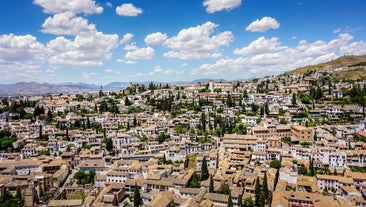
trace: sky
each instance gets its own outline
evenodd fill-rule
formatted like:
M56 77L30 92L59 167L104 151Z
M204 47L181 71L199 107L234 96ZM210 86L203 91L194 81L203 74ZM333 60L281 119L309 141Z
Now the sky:
M112 82L163 81L161 82L188 81L199 79L215 79L236 80L275 75L304 66L328 61L344 55L366 55L366 1L361 0L177 0L18 0L14 1L2 1L0 16L0 84L8 84L24 81L55 83L63 83L67 82L80 83L106 84Z

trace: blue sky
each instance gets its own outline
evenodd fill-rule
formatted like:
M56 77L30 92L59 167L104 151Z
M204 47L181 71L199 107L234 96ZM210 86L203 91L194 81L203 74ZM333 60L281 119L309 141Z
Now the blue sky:
M328 61L343 55L366 55L366 35L365 14L366 1L361 0L186 0L18 0L2 2L0 17L0 83L15 83L21 81L30 81L54 83L71 82L79 82L105 84L116 81L187 81L202 78L223 78L227 80L235 80L279 74L303 66Z

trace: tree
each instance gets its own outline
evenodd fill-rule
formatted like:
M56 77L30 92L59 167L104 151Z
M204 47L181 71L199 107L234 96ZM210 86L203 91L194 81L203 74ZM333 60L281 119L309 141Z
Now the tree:
M134 190L133 199L134 203L134 207L138 207L140 206L142 201L141 202L141 198L139 190L137 186L137 183L135 183Z
M259 206L260 192L261 191L260 180L258 176L257 177L255 185L255 190L254 188L255 192L254 192L255 194L255 206Z
M275 159L276 160L272 160L270 163L270 167L273 168L277 169L281 168L281 162L279 160Z
M189 185L190 188L200 188L199 175L197 174L193 174L190 180Z
M226 182L222 182L218 191L219 194L223 194L228 195L230 194L230 190L229 186Z
M233 207L233 203L231 193L229 193L228 200L228 202L227 207Z
M267 179L267 175L265 171L262 185L262 190L264 193L264 198L267 199L268 199L269 193Z
M42 130L42 125L40 125L39 128L39 138L41 141L43 137Z
M291 103L293 104L291 105L296 105L297 101L297 98L295 93L293 93Z
M259 201L259 207L265 207L266 200L265 193L266 192L262 191L260 192Z
M315 171L312 158L310 158L309 161L309 175L311 176L315 176Z
M243 202L242 207L254 207L254 203L251 197L246 197L248 198L245 198Z
M212 173L210 176L209 191L209 193L213 193L214 191L214 183Z
M113 150L113 143L111 138L106 137L103 139L103 143L107 144L106 145L106 150L110 152Z
M201 172L201 180L207 180L209 178L209 174L207 166L206 157L204 156L202 161Z
M307 175L308 173L307 169L304 167L300 166L299 168L298 166L298 174L303 175Z
M200 118L202 130L203 131L207 130L206 129L206 117L204 112L202 112L201 115L201 120Z

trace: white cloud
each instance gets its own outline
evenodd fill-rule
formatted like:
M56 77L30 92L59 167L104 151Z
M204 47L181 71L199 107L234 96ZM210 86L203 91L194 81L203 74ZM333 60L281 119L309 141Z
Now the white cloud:
M68 12L56 14L52 17L48 17L42 25L42 32L45 33L57 35L76 35L80 33L86 33L95 32L96 28L94 24L89 24L87 19L86 19L82 17L75 17L74 13Z
M142 77L147 75L143 73L136 73L138 74L136 74L128 76L133 78L134 77Z
M192 75L216 75L222 77L224 77L230 74L234 77L245 74L256 74L259 76L269 75L270 74L281 73L287 70L328 61L336 58L345 54L349 55L353 54L358 55L366 54L366 43L362 41L358 42L351 42L353 38L351 35L346 33L347 34L340 34L334 39L328 42L322 41L317 41L310 43L304 40L299 41L295 47L283 46L276 37L269 39L261 37L241 49L234 50L235 53L244 57L232 58L225 58L217 60L214 64L204 64L192 70Z
M222 57L222 54L220 53L212 53L210 57L213 58L217 59L218 58Z
M113 73L115 71L112 69L106 69L105 72L108 73Z
M154 33L147 35L145 39L144 40L147 45L160 45L164 43L164 42L167 38L167 34L164 34L160 32L155 32L157 33Z
M266 39L264 36L260 37L256 40L252 42L246 47L240 49L236 49L234 50L234 54L239 55L250 55L263 53L272 52L278 50L284 49L286 47L280 47L281 43L279 42L277 37L273 37L270 39Z
M106 6L110 8L114 7L112 6L114 5L110 2L106 2Z
M128 60L124 62L126 63L124 64L133 64L138 63L136 61Z
M206 11L209 13L212 13L217 12L223 10L230 10L234 8L239 7L241 4L241 0L204 0L203 5L204 6L206 7Z
M123 37L120 42L121 44L125 44L129 43L134 36L132 33L126 33Z
M103 12L103 7L95 4L97 3L93 0L34 0L33 3L42 7L43 7L45 13L56 13L71 12L75 14L79 13L92 14L96 13L99 14Z
M116 9L116 13L121 16L136 16L140 14L142 14L143 10L134 6L133 4L127 3L126 4L122 4L122 5L117 7Z
M124 46L123 49L123 50L127 51L131 51L139 49L136 45L136 42L132 42L129 44Z
M99 76L99 74L94 72L84 72L83 71L82 76L84 79L89 79L96 76Z
M30 70L35 69L40 67L42 63L44 63L46 56L45 57L46 50L45 46L41 43L37 41L36 37L31 35L17 36L13 34L6 35L0 35L0 65L2 69L15 69L24 70L28 68Z
M264 17L260 20L258 19L254 21L246 27L246 31L257 32L264 32L270 29L277 29L281 26L280 25L274 18L268 17Z
M165 74L181 74L185 72L183 71L182 71L171 69L164 69L160 67L162 66L158 65L156 66L155 66L153 71L148 73L147 75Z
M134 60L132 61L141 60L148 60L152 59L155 54L155 53L154 49L150 47L145 47L147 48L141 48L130 51L127 52L125 56L126 59L129 60Z
M49 60L49 64L57 66L99 66L103 64L103 60L110 59L112 54L112 50L116 48L119 44L119 40L118 35L114 34L110 35L99 32L94 32L96 33L85 35L78 35L72 40L67 39L62 36L60 36L51 41L46 45L49 50L50 57Z
M214 36L212 36L216 27L218 27L218 25L211 22L207 22L202 25L181 30L177 35L170 38L165 41L163 45L172 50L165 53L164 52L164 56L170 58L189 59L193 59L208 58L214 53L218 52L221 46L228 46L233 40L233 34L229 31L225 31Z
M340 27L336 29L332 32L335 33L340 33L341 32L341 28Z

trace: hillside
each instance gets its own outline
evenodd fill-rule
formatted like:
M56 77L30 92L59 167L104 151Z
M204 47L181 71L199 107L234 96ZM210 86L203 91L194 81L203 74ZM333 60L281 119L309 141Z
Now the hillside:
M307 73L311 71L320 72L332 71L332 79L345 80L343 79L352 80L366 78L366 56L344 56L328 62L315 65L311 65L296 69L285 73L285 75L302 74Z

